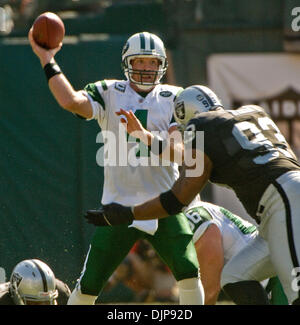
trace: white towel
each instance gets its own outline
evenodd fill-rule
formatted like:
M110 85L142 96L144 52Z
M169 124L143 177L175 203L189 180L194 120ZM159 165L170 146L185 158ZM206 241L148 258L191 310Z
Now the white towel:
M154 235L158 228L158 219L152 219L150 220L136 220L128 227L133 227L138 229L139 230L143 231L152 235Z

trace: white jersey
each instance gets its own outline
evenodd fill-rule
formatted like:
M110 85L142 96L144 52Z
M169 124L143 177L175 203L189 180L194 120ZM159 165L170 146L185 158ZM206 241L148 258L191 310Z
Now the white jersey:
M198 241L210 224L214 224L218 227L221 233L224 252L224 263L226 263L243 248L247 245L247 243L257 236L258 233L254 225L239 217L222 207L202 201L193 207L188 209L185 213L188 219L191 228L194 234L193 238L194 244Z
M102 200L102 204L107 204L113 202L125 205L132 205L141 203L155 197L161 193L170 189L177 178L179 177L178 166L173 163L168 163L169 166L163 166L157 162L156 166L151 166L148 148L142 143L137 143L136 139L128 136L124 127L120 122L120 117L115 114L122 108L127 111L132 110L146 129L150 131L162 131L167 132L171 126L176 124L173 118L173 102L176 95L182 88L174 86L159 84L144 98L131 88L129 81L111 80L105 80L90 84L85 87L84 93L89 99L93 108L93 117L90 119L96 119L100 126L103 134L107 131L106 135L111 132L116 136L116 145L112 142L105 144L107 145L103 152L108 153L108 164L104 165L104 184ZM115 160L115 165L110 164Z

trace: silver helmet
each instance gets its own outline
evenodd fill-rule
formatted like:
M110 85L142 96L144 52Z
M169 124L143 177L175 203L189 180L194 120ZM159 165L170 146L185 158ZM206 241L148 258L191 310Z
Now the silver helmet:
M177 123L181 125L186 125L188 121L194 117L199 113L214 110L218 108L223 106L220 100L214 92L209 88L205 86L199 85L193 85L185 89L179 94L175 100L175 105L174 116Z
M31 259L29 260L25 260L17 264L13 270L10 279L10 292L14 301L18 305L25 305L31 302L48 303L52 305L56 304L56 299L58 295L58 291L56 289L56 282L55 277L53 272L48 265L41 261L37 259Z
M127 79L138 86L142 90L146 90L151 89L155 85L159 84L161 79L165 73L168 65L166 53L163 41L159 37L154 34L147 32L141 32L133 35L128 39L123 48L122 55L122 66L125 75ZM147 74L151 74L155 75L154 82L147 82L137 81L132 78L133 74L142 74L143 71L137 70L133 70L131 63L131 60L139 57L156 58L160 60L160 65L157 71L147 71Z

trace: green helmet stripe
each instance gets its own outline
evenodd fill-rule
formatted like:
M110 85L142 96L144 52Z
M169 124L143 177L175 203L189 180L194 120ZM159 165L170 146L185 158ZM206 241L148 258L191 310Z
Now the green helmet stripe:
M145 37L144 33L140 33L140 45L142 50L145 50Z
M155 49L155 45L154 40L152 36L152 34L150 34L150 50L154 50Z

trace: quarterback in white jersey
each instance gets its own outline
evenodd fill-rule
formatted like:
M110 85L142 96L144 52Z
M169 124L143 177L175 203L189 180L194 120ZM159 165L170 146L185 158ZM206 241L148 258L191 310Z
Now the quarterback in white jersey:
M155 165L151 164L150 155L147 147L141 142L138 143L135 138L127 136L126 130L120 122L120 117L116 114L121 108L127 111L132 111L147 130L160 132L160 135L167 134L166 130L168 130L176 125L173 119L173 102L176 95L182 88L163 84L158 85L144 98L130 87L130 81L110 80L103 80L86 86L84 94L89 98L93 108L93 118L97 120L102 130L104 146L107 145L108 149L104 148L104 153L115 146L116 155L104 162L104 168L105 174L102 204L106 204L114 201L125 205L132 204L137 204L154 197L163 191L168 190L179 176L177 164L171 163L162 167L161 162ZM119 134L115 135L118 129Z
M55 61L54 56L60 49L62 44L56 49L48 50L41 48L32 38L32 28L29 33L29 40L34 52L39 58L45 72L50 90L61 107L87 120L96 119L101 127L104 145L102 158L104 167L104 186L101 204L107 204L114 202L127 205L138 204L156 196L161 192L167 192L179 176L177 166L171 163L166 165L159 163L152 164L150 151L156 150L154 144L163 140L158 138L156 143L150 131L165 131L160 137L169 137L177 128L173 121L173 103L176 95L181 88L176 86L162 85L161 80L167 69L167 57L163 42L158 36L147 32L136 33L127 40L122 52L122 66L127 80L104 80L88 84L83 90L75 91ZM199 276L199 267L196 251L192 241L192 235L187 219L179 213L159 222L154 214L150 221L135 221L130 225L106 227L97 227L90 246L81 276L67 304L94 304L100 292L113 272L126 256L136 241L146 237L171 270L178 284L180 304L204 304L203 288ZM135 113L142 125L149 130L149 140L147 144L138 143L127 134L127 130L121 122L122 118L119 114L121 110ZM183 145L181 140L173 143L172 152L183 153Z

